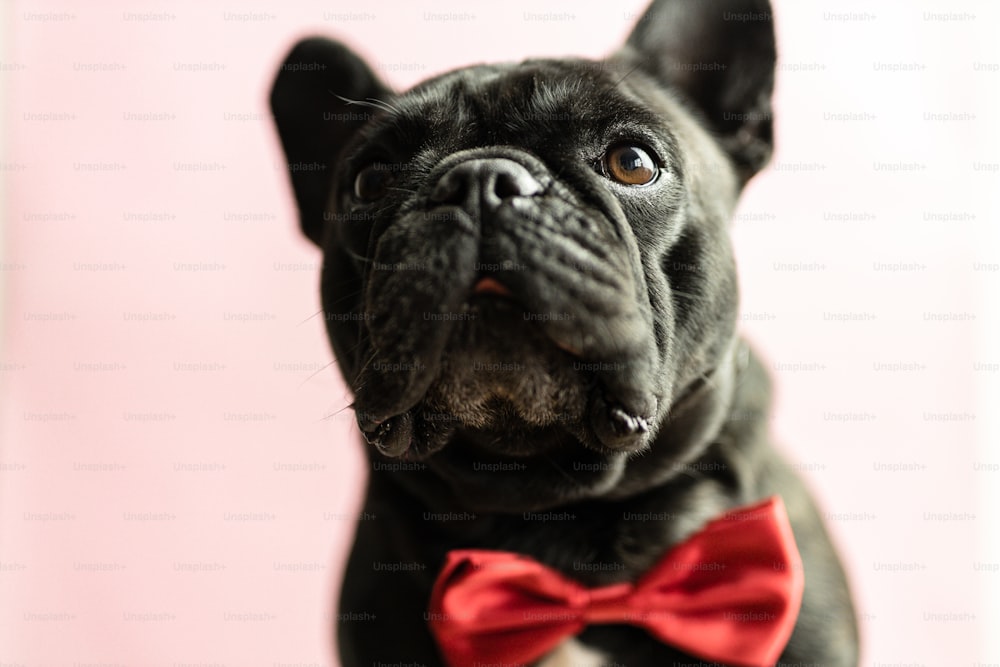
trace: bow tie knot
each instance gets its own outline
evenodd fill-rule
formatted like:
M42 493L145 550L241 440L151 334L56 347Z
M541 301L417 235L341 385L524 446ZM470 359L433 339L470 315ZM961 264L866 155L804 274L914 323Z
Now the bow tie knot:
M582 620L587 624L593 624L610 623L620 619L624 619L630 612L635 613L628 606L629 596L633 588L631 584L623 583L590 590L587 595L587 599L582 611Z

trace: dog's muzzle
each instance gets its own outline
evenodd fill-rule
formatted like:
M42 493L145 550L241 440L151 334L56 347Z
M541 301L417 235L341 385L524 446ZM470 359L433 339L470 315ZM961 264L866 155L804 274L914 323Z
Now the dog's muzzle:
M640 448L647 440L658 402L650 390L656 357L646 289L631 257L639 255L606 212L584 202L533 156L513 148L474 149L449 156L435 168L406 211L388 225L376 243L365 292L366 324L373 349L355 384L357 420L368 441L389 457L413 451L426 455L443 446L457 427L490 428L496 414L513 415L529 427L563 426L585 445L602 451ZM504 366L524 367L520 374L477 375L469 367ZM438 421L430 429L420 417L431 410ZM454 416L453 420L439 418L443 412ZM401 267L405 270L382 270L378 267Z

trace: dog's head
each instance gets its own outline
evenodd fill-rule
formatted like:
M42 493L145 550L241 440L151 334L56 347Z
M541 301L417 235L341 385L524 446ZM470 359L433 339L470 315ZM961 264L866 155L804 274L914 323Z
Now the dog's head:
M534 509L582 498L632 493L677 472L677 464L693 457L721 422L733 381L737 289L728 226L741 187L770 157L775 44L768 0L655 0L622 49L603 61L553 59L459 69L424 82L406 93L392 93L360 58L343 45L317 38L301 42L287 55L270 96L305 234L324 250L322 297L328 333L342 371L354 392L357 420L376 456L421 460L468 506L481 509Z

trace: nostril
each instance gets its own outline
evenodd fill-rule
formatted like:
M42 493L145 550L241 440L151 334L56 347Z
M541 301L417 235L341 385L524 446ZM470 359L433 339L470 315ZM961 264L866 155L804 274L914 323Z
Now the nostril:
M502 172L496 175L495 181L493 186L494 194L501 200L524 194L514 175Z
M500 200L518 196L532 196L542 192L542 186L528 171L514 162L506 168L496 173L493 187L493 191Z

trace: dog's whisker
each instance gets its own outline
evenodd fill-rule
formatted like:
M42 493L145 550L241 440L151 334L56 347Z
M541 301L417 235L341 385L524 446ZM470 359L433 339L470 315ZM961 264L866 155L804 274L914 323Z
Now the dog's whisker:
M376 98L369 97L365 100L374 104L381 105L381 108L396 114L402 114L401 110L397 107L383 100Z
M328 306L334 306L339 304L348 299L354 298L362 294L363 290L359 289L352 292L347 293L330 302Z
M395 114L401 114L400 110L386 102L375 98L368 98L365 100L356 100L345 97L335 93L336 97L348 105L356 105L386 111Z
M619 85L633 73L642 67L643 63L639 63L626 72L621 78L614 82L613 86L611 86L611 89L617 88ZM607 62L606 60L601 62Z
M322 308L298 323L297 326L301 326L303 324L320 315L324 312Z
M362 340L358 340L355 344L351 345L345 352L350 355L352 355L365 344L366 341Z
M355 403L351 402L339 409L322 417L321 421L327 421L335 418L346 410L354 408L354 404Z
M363 255L358 254L349 248L345 247L341 247L340 250L344 252L347 256L363 264L369 263L373 260Z
M336 365L337 363L336 358L312 373L302 381L299 385L300 388L320 373L331 366Z
M365 361L360 365L357 376L354 383L351 385L355 387L355 393L365 385L359 381L363 372L376 358L378 354L378 351L373 349L371 354L366 361Z

